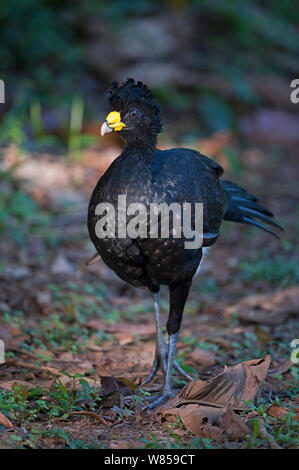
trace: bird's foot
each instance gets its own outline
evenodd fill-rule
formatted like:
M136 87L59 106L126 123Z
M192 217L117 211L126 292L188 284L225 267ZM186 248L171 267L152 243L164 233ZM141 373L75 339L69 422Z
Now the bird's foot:
M162 369L164 376L166 373L167 364L168 356L168 346L164 339L163 334L159 334L157 340L156 347L155 356L151 371L147 378L145 380L142 385L149 383L155 376L160 368Z
M185 372L177 362L178 361L174 361L174 367L175 369L181 376L190 381L192 380L192 377L186 372Z
M157 397L151 397L147 398L147 401L152 401L141 410L144 411L145 411L153 409L158 406L162 404L167 401L174 396L173 392L171 391L162 391L161 395L160 395Z
M168 358L168 346L165 342L161 353L160 354L158 349L158 351L156 351L155 357L150 374L147 377L142 384L143 385L144 385L150 382L155 376L160 368L162 368L162 370L165 375L166 370L166 366ZM186 379L190 381L192 380L192 377L183 370L181 366L175 360L173 365L175 370L182 376ZM161 366L162 363L162 367Z

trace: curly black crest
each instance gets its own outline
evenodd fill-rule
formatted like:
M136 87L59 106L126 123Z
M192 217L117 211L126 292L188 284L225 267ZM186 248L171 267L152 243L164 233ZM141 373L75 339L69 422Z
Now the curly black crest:
M118 82L113 82L108 91L108 99L111 106L114 110L120 111L125 109L132 104L138 106L138 104L145 105L149 112L155 115L156 126L159 133L162 129L162 122L160 116L160 108L150 89L140 81L135 82L135 80L131 78L127 78L125 82L119 86Z

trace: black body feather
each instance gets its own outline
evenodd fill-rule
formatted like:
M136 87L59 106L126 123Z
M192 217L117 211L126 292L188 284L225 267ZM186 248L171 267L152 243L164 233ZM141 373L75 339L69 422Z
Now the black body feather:
M273 215L269 210L258 204L258 198L250 194L244 189L229 181L219 180L227 196L227 207L224 216L224 220L226 220L255 226L271 234L277 238L279 238L277 234L261 223L257 222L255 219L261 220L267 224L277 228L283 230L281 226L272 220Z

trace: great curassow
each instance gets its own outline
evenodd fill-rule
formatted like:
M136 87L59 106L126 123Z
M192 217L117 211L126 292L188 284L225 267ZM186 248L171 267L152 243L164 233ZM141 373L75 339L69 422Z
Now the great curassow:
M157 332L156 351L152 369L144 383L149 382L155 375L160 367L163 371L164 383L160 396L148 406L152 408L172 396L172 376L173 368L190 379L175 360L176 345L184 308L193 278L197 272L205 249L216 242L222 221L227 220L256 226L278 236L261 222L282 229L271 219L272 213L257 203L258 199L236 184L221 179L224 170L215 161L192 149L178 148L163 151L156 148L157 134L163 130L159 106L147 86L128 78L120 87L115 81L109 90L109 101L112 109L101 129L101 135L114 131L119 133L127 143L121 154L111 165L97 183L90 200L88 212L88 228L90 237L97 251L105 263L123 280L134 286L148 288L154 299ZM186 237L176 234L175 216L168 219L170 225L169 236L161 236L161 212L158 221L158 236L145 235L130 236L125 232L120 232L116 229L132 221L134 214L119 206L119 195L126 198L126 207L137 202L137 208L142 204L146 209L145 218L139 220L139 230L142 223L148 228L150 217L150 205L165 203L170 207L173 202L181 205L203 203L203 230L200 247L191 249L185 246ZM170 293L170 310L167 324L168 344L164 340L160 316L159 299L160 285L168 285ZM112 213L101 209L101 204L113 209ZM105 232L107 236L99 235L99 223ZM194 230L194 212L190 220Z

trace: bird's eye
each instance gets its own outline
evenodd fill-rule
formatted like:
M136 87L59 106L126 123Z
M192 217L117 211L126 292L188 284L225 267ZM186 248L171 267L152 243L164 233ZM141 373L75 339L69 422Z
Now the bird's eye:
M137 115L137 112L134 108L130 113L130 117L134 117L133 118Z

